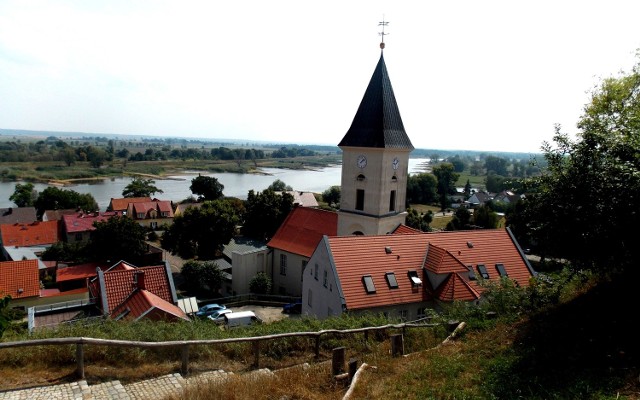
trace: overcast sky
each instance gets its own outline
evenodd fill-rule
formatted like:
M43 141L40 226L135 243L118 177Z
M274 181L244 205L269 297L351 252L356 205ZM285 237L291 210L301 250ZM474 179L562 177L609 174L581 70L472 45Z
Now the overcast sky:
M255 140L336 145L349 128L380 55L380 21L387 20L384 56L406 131L416 148L539 152L542 142L552 140L555 123L571 134L592 89L601 79L632 70L640 43L640 1L476 1L376 1L369 0L279 1L160 1L112 0L44 1L0 0L0 128Z

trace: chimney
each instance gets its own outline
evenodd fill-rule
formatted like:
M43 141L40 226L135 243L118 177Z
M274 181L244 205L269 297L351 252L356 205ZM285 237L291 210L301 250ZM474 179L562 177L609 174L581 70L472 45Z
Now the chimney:
M143 271L136 271L134 274L134 283L137 289L142 290L146 290L145 279L145 272Z

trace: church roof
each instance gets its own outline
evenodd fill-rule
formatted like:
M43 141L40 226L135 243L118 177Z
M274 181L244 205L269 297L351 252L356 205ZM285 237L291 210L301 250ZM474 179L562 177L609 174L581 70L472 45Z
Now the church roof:
M406 149L413 150L413 146L405 131L384 60L382 53L380 58L349 130L338 145L339 146Z

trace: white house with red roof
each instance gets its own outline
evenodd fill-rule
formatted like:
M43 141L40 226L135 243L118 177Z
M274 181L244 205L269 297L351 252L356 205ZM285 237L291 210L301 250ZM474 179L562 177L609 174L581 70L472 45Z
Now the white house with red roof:
M144 202L135 202L129 203L126 213L126 216L135 220L142 226L153 229L157 229L166 224L170 225L173 221L174 216L173 205L171 201L166 201L155 199Z
M271 257L273 289L277 294L301 297L303 271L307 265L309 259L320 241L324 235L336 236L337 232L337 213L320 209L298 206L292 210L267 245L272 250Z
M450 303L456 300L479 301L485 288L481 285L481 281L499 281L507 276L521 286L528 286L535 273L511 232L507 229L395 234L389 235L324 237L314 252L303 277L302 288L303 313L321 318L349 313L382 313L392 318L411 320L423 316L425 308L436 308L440 302Z

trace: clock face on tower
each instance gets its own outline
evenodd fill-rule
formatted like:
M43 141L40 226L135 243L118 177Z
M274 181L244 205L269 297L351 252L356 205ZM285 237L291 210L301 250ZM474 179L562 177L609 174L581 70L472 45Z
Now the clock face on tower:
M394 170L397 170L399 165L399 161L397 157L395 158L394 158L392 162L392 166Z
M363 168L365 168L367 164L367 160L365 156L363 155L359 155L357 159L357 166L362 169Z

